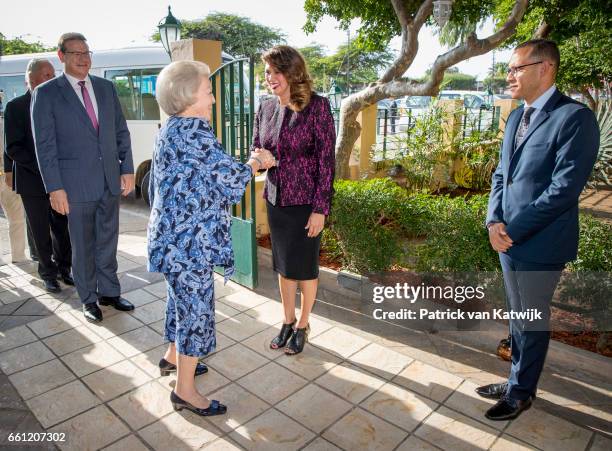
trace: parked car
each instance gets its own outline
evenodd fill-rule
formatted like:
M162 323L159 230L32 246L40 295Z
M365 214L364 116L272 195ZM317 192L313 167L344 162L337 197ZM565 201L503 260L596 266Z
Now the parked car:
M440 92L438 99L464 99L464 107L471 109L485 109L490 110L493 106L493 99L491 95L486 92L480 91L445 90Z

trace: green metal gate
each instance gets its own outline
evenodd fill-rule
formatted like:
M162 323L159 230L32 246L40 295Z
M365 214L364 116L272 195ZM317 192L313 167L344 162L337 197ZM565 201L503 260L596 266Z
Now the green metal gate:
M252 128L254 117L254 60L245 58L231 61L218 68L210 77L213 93L217 102L213 109L213 129L228 154L242 162L247 162L250 144L252 140ZM240 204L232 206L232 224L231 229L236 271L231 280L250 288L255 288L257 284L257 260L255 190L255 179L250 182Z

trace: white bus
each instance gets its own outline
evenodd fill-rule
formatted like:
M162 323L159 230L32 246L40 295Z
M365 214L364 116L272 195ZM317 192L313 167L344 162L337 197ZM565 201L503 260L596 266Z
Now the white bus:
M149 169L154 145L154 139L160 124L160 112L155 97L156 79L162 68L170 62L169 56L160 44L143 47L136 47L97 51L93 51L91 74L111 80L115 84L124 115L130 130L137 189L137 193L140 192L142 181ZM56 52L2 56L0 60L0 88L3 92L3 104L27 91L24 74L28 63L32 58L46 58L54 65L57 76L62 73L63 67ZM222 56L223 63L231 61L232 57L224 52Z

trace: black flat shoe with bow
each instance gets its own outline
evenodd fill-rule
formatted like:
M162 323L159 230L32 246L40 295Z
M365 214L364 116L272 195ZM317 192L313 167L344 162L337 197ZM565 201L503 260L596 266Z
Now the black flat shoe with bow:
M225 414L227 410L227 407L216 400L211 400L209 407L205 409L196 407L188 402L183 400L172 390L170 397L171 402L175 411L181 411L182 409L186 409L200 416L212 416Z
M166 359L162 358L159 363L160 373L161 376L166 376L177 371L177 366L167 361ZM208 369L206 365L200 362L198 362L196 366L195 372L195 376L199 376L208 372Z
M285 354L292 355L300 353L303 351L305 344L308 340L308 336L310 331L309 323L305 328L298 328L294 329L293 334L287 345L285 346L284 350Z
M294 331L294 327L296 323L296 319L291 323L287 324L283 324L280 331L278 336L273 339L270 344L270 348L276 350L284 347L287 343L291 337Z

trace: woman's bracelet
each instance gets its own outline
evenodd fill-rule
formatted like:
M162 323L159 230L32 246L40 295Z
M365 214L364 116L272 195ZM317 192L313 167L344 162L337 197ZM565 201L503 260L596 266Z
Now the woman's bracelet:
M258 165L259 163L259 169L262 169L264 167L263 163L259 158L254 156L250 156L249 160L252 160L257 161Z

